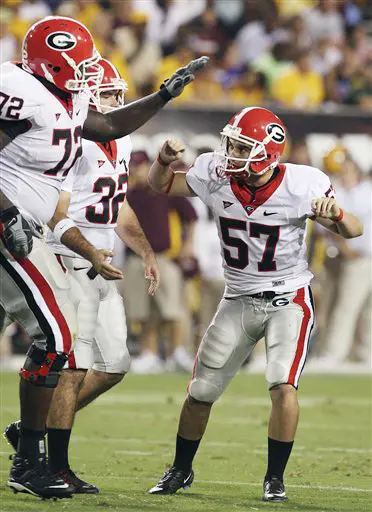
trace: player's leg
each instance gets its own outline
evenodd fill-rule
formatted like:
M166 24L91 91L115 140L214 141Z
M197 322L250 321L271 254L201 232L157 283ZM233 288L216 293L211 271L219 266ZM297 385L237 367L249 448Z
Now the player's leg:
M154 299L156 303L167 330L167 359L166 368L171 369L179 369L182 371L191 372L193 368L193 359L184 346L185 312L185 303L186 299L184 278L180 266L166 256L159 256L157 259L162 278L158 289Z
M192 463L206 429L212 404L219 398L252 350L256 342L263 334L263 315L258 314L254 317L248 303L242 299L231 300L223 299L220 304L211 324L207 330L199 348L191 381L188 388L188 394L181 412L177 434L175 459L172 466L164 475L157 485L149 490L149 494L174 494L178 489L190 487L193 479Z
M299 407L297 397L297 391L299 379L305 364L311 331L314 323L314 310L310 287L305 287L291 294L286 294L279 298L275 298L267 307L268 315L265 332L267 356L266 378L270 392L272 406L268 430L268 464L264 482L264 501L282 501L286 499L283 476L293 445L299 417Z
M109 281L108 285L110 289L108 295L100 304L98 316L98 322L93 346L94 360L93 367L88 371L79 394L77 408L79 410L83 408L112 387L120 382L128 371L130 366L130 356L126 345L127 335L127 328L124 307L122 299L117 290L115 283Z
M93 281L86 276L91 265L83 260L76 258L61 257L60 262L62 268L68 269L71 299L77 307L77 313L79 330L78 337L68 360L68 364L63 371L50 408L47 421L48 446L49 464L53 472L60 475L75 487L75 493L93 494L99 492L96 487L78 478L70 468L68 454L71 434L77 407L78 396L88 369L92 368L93 360L93 354L92 345L99 307L100 297L100 289L98 285L98 279ZM74 266L82 270L75 271ZM58 264L55 257L54 262Z
M345 261L342 266L342 272L340 277L338 293L332 314L329 321L326 344L322 354L330 363L336 365L345 361L351 350L354 340L357 323L365 302L370 292L371 262L369 258L359 258L356 260Z
M9 486L16 490L44 496L71 496L71 488L60 479L49 475L45 466L45 455L44 440L46 419L55 387L71 346L71 333L62 312L64 304L58 305L50 284L41 273L36 265L28 259L19 262L8 259L0 252L0 267L1 275L0 300L8 315L19 322L26 330L33 340L33 344L28 352L24 366L21 371L20 391L21 417L22 425L17 450L9 480ZM32 257L43 250L36 242Z

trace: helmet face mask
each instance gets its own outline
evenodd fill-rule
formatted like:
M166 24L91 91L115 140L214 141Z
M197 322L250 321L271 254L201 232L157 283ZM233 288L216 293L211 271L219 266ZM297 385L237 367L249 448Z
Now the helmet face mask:
M251 107L242 110L234 116L221 132L221 141L220 150L215 152L220 158L218 172L219 176L232 176L238 178L243 178L253 175L260 176L276 167L284 150L285 134L285 127L279 118L266 109L258 107Z
M67 92L79 92L86 87L88 80L93 80L98 82L102 80L103 71L98 63L101 57L95 48L92 37L86 27L79 22L70 18L55 16L49 16L37 22L30 27L23 41L22 52L22 67L28 72L46 79L58 88Z

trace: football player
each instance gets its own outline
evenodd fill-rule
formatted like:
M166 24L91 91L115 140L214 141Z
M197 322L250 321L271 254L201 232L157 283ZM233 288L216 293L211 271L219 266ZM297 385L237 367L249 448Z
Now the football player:
M73 303L77 305L78 336L67 362L68 370L64 370L54 394L47 421L48 444L48 463L53 473L59 475L74 487L74 493L94 494L99 492L97 487L78 478L70 468L68 461L68 449L71 431L76 411L87 405L101 394L122 380L130 365L130 359L126 344L126 322L122 299L112 279L121 278L121 272L115 275L116 269L104 267L98 276L91 262L81 256L90 245L93 253L96 247L105 247L108 258L113 254L115 230L123 242L143 258L145 277L150 280L149 294L154 295L159 285L159 273L154 253L140 226L136 215L125 198L127 187L130 155L132 147L130 136L104 143L82 140L83 154L62 184L60 196L54 216L48 224L51 229L47 232L46 241L54 253L64 273L68 275ZM101 83L88 82L92 93L91 108L106 113L123 106L127 85L113 65L103 58L98 63L104 71ZM16 450L21 425L19 421L9 425L3 435ZM69 249L72 227L77 227L83 235L79 247L74 246L77 253ZM64 244L53 230L63 220L70 225L63 238Z
M362 225L353 214L345 211L337 204L330 180L321 170L309 166L279 163L286 139L286 130L281 120L269 110L257 107L248 107L235 114L221 132L221 150L215 153L206 153L199 156L187 173L173 173L169 164L182 156L183 144L178 141L167 140L149 171L149 182L154 190L180 196L198 196L211 209L218 229L226 284L225 293L199 347L194 370L180 417L173 465L148 493L155 494L172 494L191 485L194 477L192 463L207 425L212 405L219 398L261 337L265 336L267 361L265 376L272 403L268 432L268 464L263 486L263 501L283 501L287 499L283 480L283 476L293 445L299 414L297 390L301 373L304 367L314 320L314 311L310 283L312 276L306 260L305 233L308 219L318 222L333 232L349 239L362 235Z
M20 374L21 427L17 453L13 461L9 482L11 489L44 497L69 497L74 489L57 475L52 475L45 462L44 431L52 396L70 349L75 328L74 308L69 298L67 278L56 264L54 256L38 238L44 225L52 218L58 201L60 188L69 171L82 155L81 138L94 140L104 143L131 133L153 116L172 98L182 93L184 87L195 78L194 72L206 66L207 58L202 58L177 71L159 91L131 104L106 114L88 109L90 96L87 86L88 80L100 82L103 72L91 35L84 25L70 18L47 17L31 26L24 39L22 49L22 64L7 62L1 65L0 104L0 221L2 231L0 257L1 286L0 291L0 303L10 318L17 320L24 326L33 341ZM106 250L93 250L87 245L82 255L93 263L96 271L118 277L118 271L108 263ZM54 226L54 234L63 241L65 233L69 230L69 248L82 247L80 230L63 219Z

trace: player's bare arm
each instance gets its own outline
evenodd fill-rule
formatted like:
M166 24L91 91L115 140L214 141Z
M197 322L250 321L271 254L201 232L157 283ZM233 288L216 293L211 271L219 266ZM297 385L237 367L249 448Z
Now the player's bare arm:
M184 144L180 141L174 140L167 140L163 145L159 153L158 157L153 163L149 171L148 182L153 190L175 196L182 196L191 197L196 195L189 186L186 180L186 173L182 172L175 172L170 168L171 163L182 158L185 148Z
M101 274L105 279L110 280L122 279L123 276L121 271L108 263L106 259L113 256L113 252L103 249L98 249L89 242L83 235L80 230L68 216L68 210L71 198L71 194L66 191L62 191L53 217L48 225L58 239L71 250L91 262L97 273Z
M363 226L357 217L351 213L343 210L337 204L335 198L331 197L324 197L312 200L312 209L314 216L314 220L329 230L345 238L354 238L363 235Z
M131 207L126 198L119 212L117 227L114 229L123 242L139 256L142 258L144 265L145 278L151 281L150 282L148 293L152 296L156 294L160 281L160 274L155 255L133 209Z
M195 79L195 73L205 67L208 62L208 57L202 57L192 61L186 66L177 70L168 81L167 79L159 92L152 94L121 108L106 114L104 114L90 110L84 125L83 130L83 137L87 139L102 142L107 142L130 134L143 125L157 113L167 102L181 94L184 88Z

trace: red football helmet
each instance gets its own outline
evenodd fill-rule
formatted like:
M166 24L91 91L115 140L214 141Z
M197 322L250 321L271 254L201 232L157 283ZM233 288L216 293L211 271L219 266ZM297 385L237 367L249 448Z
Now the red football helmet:
M242 175L242 173L259 175L263 174L277 165L284 150L286 137L286 130L284 125L280 119L270 111L264 108L258 107L248 107L235 114L230 120L221 133L221 149L216 153L224 159L220 172L225 175ZM240 143L250 149L249 156L245 158L237 158L232 155L231 146L231 139Z
M121 77L118 71L112 63L105 59L101 59L98 63L103 68L103 76L101 82L93 80L88 83L89 88L92 94L92 98L90 104L96 108L99 112L112 110L124 106L124 94L128 89L126 81ZM107 91L117 91L118 106L114 107L102 106L100 94Z
M22 49L22 60L23 68L27 71L47 79L51 83L55 84L58 88L68 92L78 92L86 86L88 80L101 80L103 71L98 62L101 57L95 48L91 34L85 26L79 22L70 18L57 16L49 16L37 22L31 26L24 38Z

